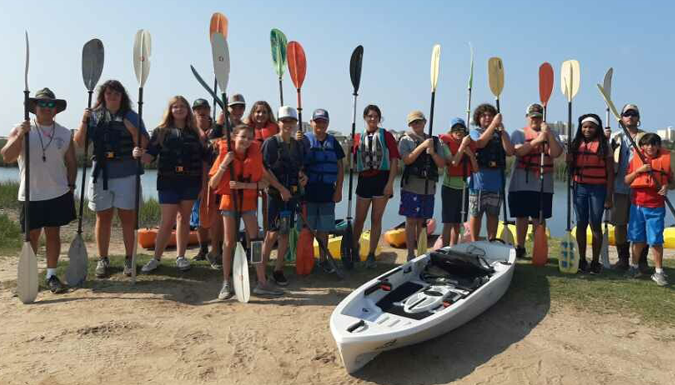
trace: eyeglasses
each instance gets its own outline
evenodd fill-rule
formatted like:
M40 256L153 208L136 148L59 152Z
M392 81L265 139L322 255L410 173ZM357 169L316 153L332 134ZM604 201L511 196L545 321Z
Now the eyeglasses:
M44 108L55 108L56 106L56 102L54 101L38 101L37 104L39 107Z
M632 110L630 110L625 112L621 115L624 117L638 117L639 115L638 113Z

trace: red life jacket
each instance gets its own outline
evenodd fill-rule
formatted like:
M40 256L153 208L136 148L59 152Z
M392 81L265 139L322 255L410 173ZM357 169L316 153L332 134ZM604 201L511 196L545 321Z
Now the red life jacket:
M578 183L591 184L606 184L607 178L606 158L599 155L600 143L598 140L590 142L582 141L578 149L574 154L574 181Z
M279 132L279 127L275 122L269 121L267 125L262 128L255 128L253 124L251 127L254 127L254 131L255 139L261 144L266 139L275 135Z
M541 169L541 156L543 145L540 144L533 147L529 153L521 157L518 157L516 167L528 171L534 171L535 175L539 176ZM534 130L529 127L525 127L523 130L525 135L525 142L528 143L535 139L541 133ZM553 161L548 153L544 153L544 174L553 173Z
M461 158L459 163L455 166L447 165L447 174L453 177L459 177L466 178L471 174L469 161L468 157L464 154ZM457 152L462 142L457 140L451 135L447 134L442 134L438 136L449 148L453 157ZM473 141L469 144L469 148L473 151L475 151L475 144Z
M244 160L240 159L238 155L233 160L235 180L242 182L252 183L257 182L262 178L263 170L263 161L260 146L257 142L253 141L247 149ZM210 171L210 175L215 174L227 153L228 152L227 141L221 140L219 143L219 154ZM224 195L230 195L231 192L229 184L230 180L230 172L226 171L214 193ZM241 189L244 199L253 197L257 197L257 190L253 189Z
M668 179L671 172L671 155L669 151L661 148L656 158L648 159L652 168L653 173L642 173L637 176L631 184L631 188L635 189L642 188L652 188L656 189L657 185L655 179L658 180L659 186L663 186L668 184ZM633 171L642 166L642 162L638 154L634 154L632 158L630 167Z

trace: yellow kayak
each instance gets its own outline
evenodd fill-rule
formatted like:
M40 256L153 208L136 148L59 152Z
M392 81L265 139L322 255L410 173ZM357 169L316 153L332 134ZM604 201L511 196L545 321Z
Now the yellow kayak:
M341 246L342 236L329 235L328 244L328 249L334 259L341 259ZM360 240L360 260L365 261L369 250L370 238L370 230L365 230L367 231L363 231ZM319 245L316 239L314 241L314 252L315 258L319 258L320 253ZM376 256L381 253L381 247L382 246L378 245L376 251Z
M533 239L534 226L531 223L528 227L527 232L526 239L532 241ZM497 238L501 239L501 235L503 231L503 223L500 221L498 225L497 236ZM514 224L508 224L508 228L511 232L513 235L515 239L516 236L516 225ZM551 239L550 238L550 228L546 226L546 232L547 238Z
M664 248L669 249L675 249L675 227L668 227L664 229ZM612 224L608 224L608 233L609 245L615 246L615 240L614 227ZM590 244L592 243L592 233L589 226L587 229L587 243ZM571 231L573 236L576 236L576 225ZM602 228L604 231L604 222Z

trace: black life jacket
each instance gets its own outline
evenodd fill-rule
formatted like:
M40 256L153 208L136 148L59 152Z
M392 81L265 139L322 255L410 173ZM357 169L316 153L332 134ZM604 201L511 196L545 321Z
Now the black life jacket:
M203 170L202 166L203 156L203 147L200 139L195 132L190 129L181 129L171 128L166 130L163 140L160 146L158 165L158 174L167 177L201 177Z
M132 153L134 146L134 140L124 124L125 115L121 114L112 115L106 109L102 109L95 112L95 118L97 125L94 131L92 139L94 148L92 159L96 164L92 172L93 182L96 183L99 175L103 173L103 189L108 190L108 174L107 163L112 162L133 159Z
M422 179L426 179L437 182L439 178L438 168L431 156L425 151L417 157L414 162L409 165L405 165L401 181L402 185L407 183L408 179L411 175ZM422 144L423 140L416 135L410 135L406 133L407 136L414 141L416 147ZM437 137L433 137L434 145L434 149L439 149L439 141Z
M294 138L290 138L290 141L287 145L279 135L274 135L277 147L277 158L275 162L270 165L270 169L278 180L293 193L296 192L299 183L298 174L302 167L303 157L298 143ZM278 191L272 187L269 191L278 194Z
M484 168L490 168L497 169L505 167L505 153L501 141L500 133L495 133L485 147L476 150L476 157L479 167Z

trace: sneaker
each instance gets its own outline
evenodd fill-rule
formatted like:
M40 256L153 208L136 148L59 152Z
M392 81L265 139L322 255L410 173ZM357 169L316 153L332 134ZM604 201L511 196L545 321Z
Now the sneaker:
M365 262L365 264L366 268L373 269L376 267L376 262L374 253L370 253L372 254L369 254Z
M526 259L527 252L525 247L516 247L516 259Z
M123 273L128 277L130 277L132 274L132 258L130 257L126 258L125 259L124 264L124 268Z
M268 283L262 284L260 283L259 282L253 290L253 294L263 296L280 296L284 294L285 293L281 290L276 288Z
M275 271L277 270L273 271L273 276L272 278L277 285L282 286L286 286L288 285L288 281L284 275L283 271Z
M317 264L318 267L322 269L325 273L330 274L334 273L335 271L335 269L326 261L319 261Z
M47 285L52 293L57 294L63 293L67 291L67 289L60 281L55 275L52 275L47 281Z
M585 260L587 259L580 259L579 263L578 270L580 273L584 273L588 272L588 262Z
M595 275L600 274L602 269L602 265L597 261L592 261L589 269L590 274Z
M190 270L191 266L189 260L183 256L180 256L176 258L176 264L177 268L181 271L186 271Z
M217 270L222 270L222 265L223 267L222 260L222 254L214 255L210 253L206 256L207 261L210 263L212 269Z
M642 275L637 267L630 266L625 276L628 278L638 278L642 276Z
M230 298L234 295L234 293L228 281L224 281L218 297L219 300L226 300Z
M640 261L638 264L638 268L641 274L645 276L646 276L650 275L652 271L646 261Z
M155 258L151 258L151 260L142 267L141 272L145 273L149 273L155 270L159 267L161 261Z
M110 263L109 258L107 257L106 257L99 258L95 271L95 274L97 278L103 278L107 276L107 268L109 267Z
M191 259L194 261L204 261L207 259L208 251L208 247L207 249L203 249L201 247L197 255L196 255Z
M651 278L656 284L660 286L664 286L668 285L667 277L665 273L661 272L662 273L655 272L651 277Z

